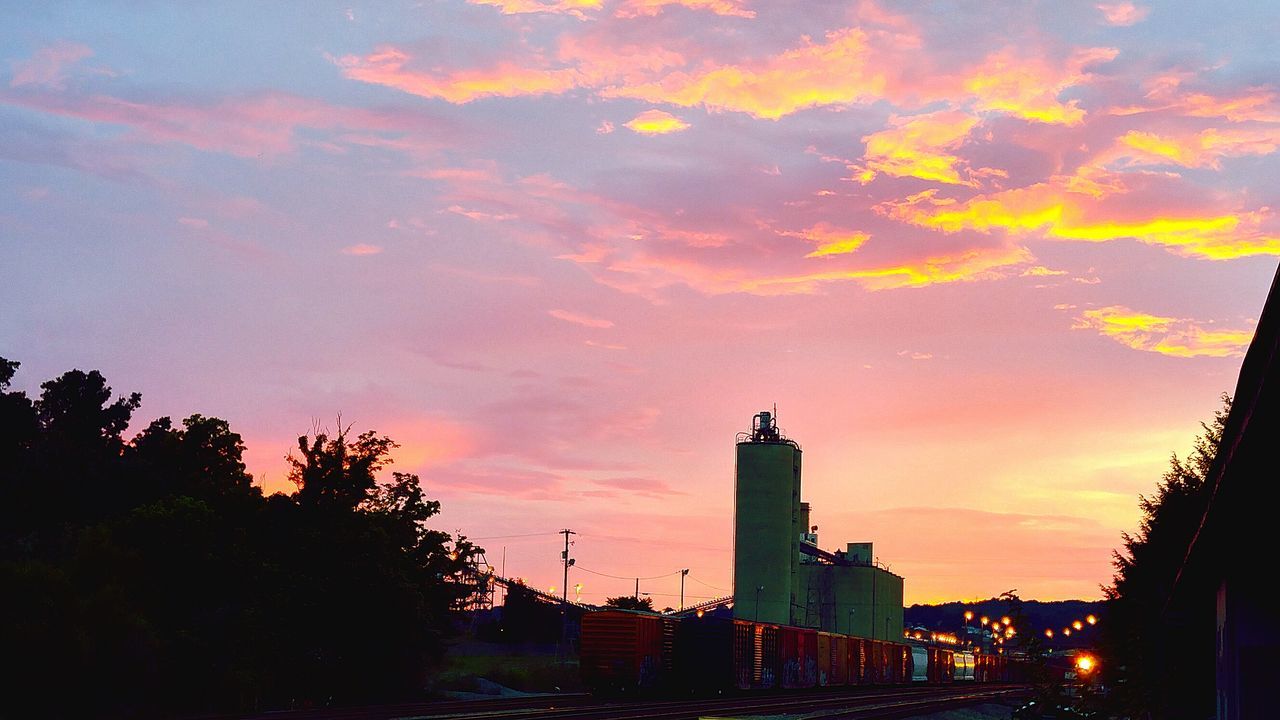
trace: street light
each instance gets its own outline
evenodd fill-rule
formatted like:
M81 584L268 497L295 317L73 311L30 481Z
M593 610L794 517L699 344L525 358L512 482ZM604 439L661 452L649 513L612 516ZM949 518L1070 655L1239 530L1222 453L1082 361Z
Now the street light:
M1091 614L1087 615L1085 619L1088 624L1093 625L1097 624L1097 617Z
M761 591L764 589L765 585L760 585L756 587L755 608L755 615L754 619L757 623L758 621L759 599Z
M1081 621L1077 620L1072 623L1072 628L1077 631L1083 630L1083 625Z

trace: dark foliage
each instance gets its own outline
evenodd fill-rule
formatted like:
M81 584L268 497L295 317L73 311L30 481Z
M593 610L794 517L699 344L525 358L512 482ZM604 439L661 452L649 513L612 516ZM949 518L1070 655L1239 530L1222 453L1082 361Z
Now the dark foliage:
M634 596L620 596L618 597L611 597L606 599L605 606L620 609L654 611L653 601L651 597L638 598Z
M459 575L477 549L467 541L425 527L440 505L424 497L418 476L398 472L379 482L395 443L371 431L350 439L346 430L300 438L290 473L298 492L264 497L245 470L243 440L222 420L194 414L177 424L167 417L155 420L130 440L123 436L142 400L137 393L115 399L102 374L74 370L43 384L38 400L9 389L18 364L0 358L0 589L0 643L8 659L0 717L141 717L391 699L416 695L443 651L451 610L469 590Z
M1208 503L1206 479L1216 453L1230 407L1231 397L1223 395L1223 405L1210 424L1202 423L1203 433L1196 438L1193 451L1184 461L1174 455L1153 497L1140 497L1142 519L1137 534L1124 536L1124 549L1115 552L1113 585L1103 589L1110 601L1109 620L1103 627L1104 675L1112 689L1112 711L1131 717L1172 718L1213 716L1214 712L1214 646L1213 625L1196 620L1213 616L1213 589L1201 577L1185 576L1175 594L1175 580Z

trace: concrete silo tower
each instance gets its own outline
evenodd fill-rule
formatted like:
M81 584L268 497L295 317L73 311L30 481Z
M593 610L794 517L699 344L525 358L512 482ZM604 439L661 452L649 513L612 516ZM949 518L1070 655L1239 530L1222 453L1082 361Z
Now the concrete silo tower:
M790 624L795 601L795 578L800 552L800 528L801 450L797 443L787 439L779 433L774 415L768 411L754 415L751 433L739 433L736 449L734 577L734 615L739 618L779 624Z

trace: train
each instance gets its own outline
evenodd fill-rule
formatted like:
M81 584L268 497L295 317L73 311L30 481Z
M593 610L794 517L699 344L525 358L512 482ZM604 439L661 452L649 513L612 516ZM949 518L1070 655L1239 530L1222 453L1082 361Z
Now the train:
M598 694L720 693L738 691L860 685L979 683L1013 681L1017 668L1003 656L959 650L919 643L876 640L800 627L772 624L707 614L679 617L627 610L602 610L583 615L580 634L580 669L585 687Z

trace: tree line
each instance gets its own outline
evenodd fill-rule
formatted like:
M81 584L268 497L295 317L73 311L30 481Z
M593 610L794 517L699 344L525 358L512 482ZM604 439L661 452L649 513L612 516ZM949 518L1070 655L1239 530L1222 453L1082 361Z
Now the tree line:
M7 657L0 717L139 717L213 711L238 711L392 699L419 695L439 661L452 628L451 610L472 589L458 579L478 547L427 526L441 505L425 496L418 475L387 471L396 442L371 430L354 434L349 426L302 435L288 459L295 492L265 496L245 468L243 439L222 419L193 414L178 422L163 416L127 438L142 399L138 392L116 397L100 372L72 370L42 384L38 398L11 388L19 363L0 358L0 647Z

